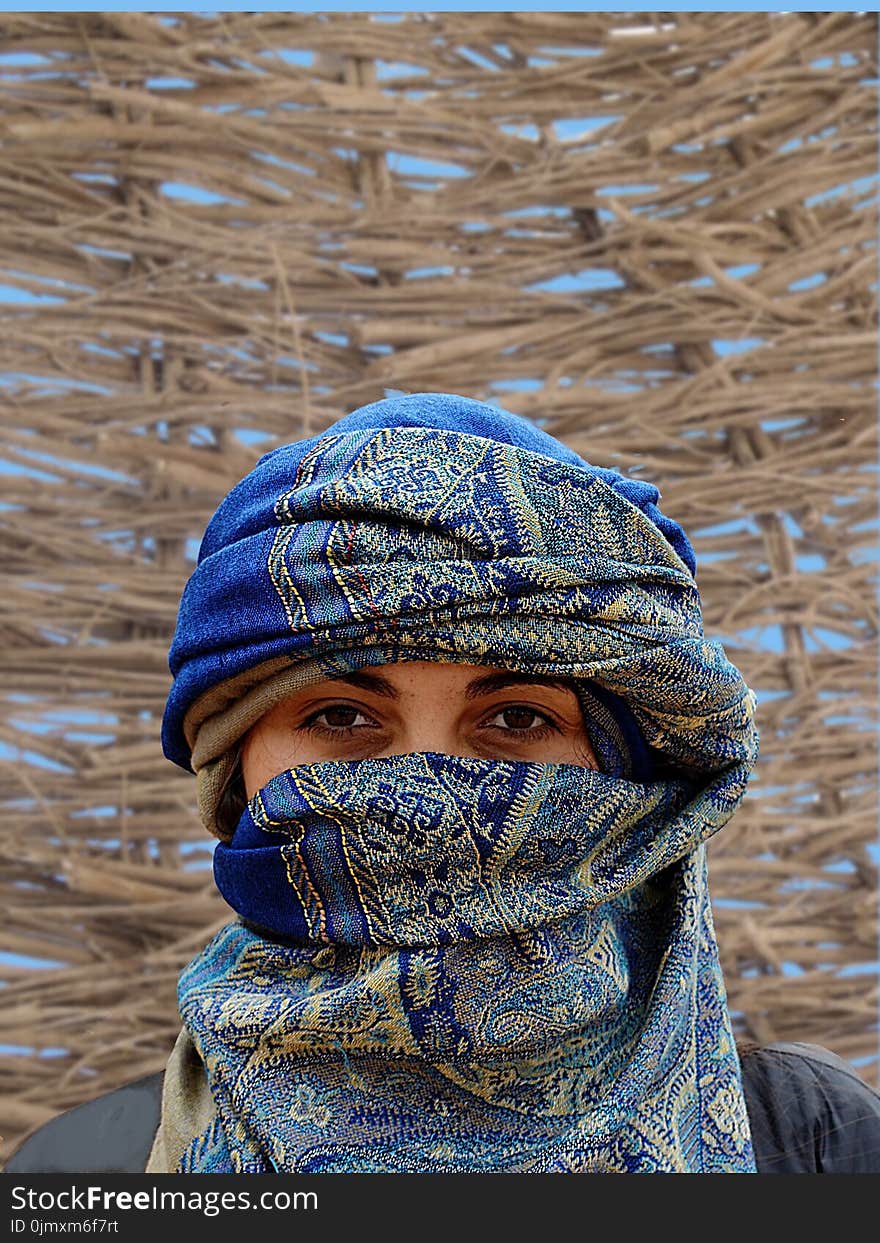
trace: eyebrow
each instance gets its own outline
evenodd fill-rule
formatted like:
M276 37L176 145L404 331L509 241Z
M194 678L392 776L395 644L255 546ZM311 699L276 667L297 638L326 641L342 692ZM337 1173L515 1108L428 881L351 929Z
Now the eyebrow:
M572 693L574 688L565 681L538 674L528 674L511 671L504 671L480 676L472 680L465 689L465 698L469 701L512 686L538 685ZM345 683L371 691L379 696L395 700L399 698L399 693L392 683L380 674L363 671L355 671L332 680Z

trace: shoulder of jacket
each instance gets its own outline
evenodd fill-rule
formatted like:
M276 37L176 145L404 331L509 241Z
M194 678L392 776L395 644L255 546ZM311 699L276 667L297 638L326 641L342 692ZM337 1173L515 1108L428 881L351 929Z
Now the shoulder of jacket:
M812 1172L833 1173L880 1172L880 1095L860 1078L856 1070L841 1057L820 1046L803 1042L779 1042L756 1049L741 1056L743 1085L759 1172Z
M808 1066L812 1072L821 1075L827 1070L832 1072L830 1078L834 1079L838 1073L850 1079L869 1094L880 1099L880 1094L864 1081L853 1066L843 1058L822 1046L805 1042L776 1042L758 1048L755 1053L781 1059L793 1059Z
M144 1171L161 1114L161 1098L164 1072L157 1072L80 1104L50 1120L23 1141L4 1166L3 1173L140 1173Z

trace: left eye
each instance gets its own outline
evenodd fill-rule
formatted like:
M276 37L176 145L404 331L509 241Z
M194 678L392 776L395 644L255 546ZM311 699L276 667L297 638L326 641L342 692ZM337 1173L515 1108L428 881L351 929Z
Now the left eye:
M343 704L331 705L312 715L306 723L306 727L313 727L320 730L329 728L341 731L375 723L355 706Z
M548 720L535 710L525 706L511 706L502 710L487 723L495 728L525 732L531 732L533 726L543 727L549 724Z

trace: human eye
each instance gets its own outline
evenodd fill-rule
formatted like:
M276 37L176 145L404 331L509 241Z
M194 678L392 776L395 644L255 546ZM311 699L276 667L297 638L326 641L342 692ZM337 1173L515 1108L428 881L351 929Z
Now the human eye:
M324 707L308 716L299 728L315 736L334 739L350 737L356 732L377 728L377 723L355 705L344 703L336 703ZM323 717L326 723L320 723Z
M550 716L524 704L507 705L492 717L485 720L482 727L495 730L509 738L524 740L543 739L560 732L559 728Z

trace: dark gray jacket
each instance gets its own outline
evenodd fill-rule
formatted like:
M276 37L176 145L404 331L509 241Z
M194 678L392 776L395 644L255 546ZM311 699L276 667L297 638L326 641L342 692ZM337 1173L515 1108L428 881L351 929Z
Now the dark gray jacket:
M782 1042L752 1051L742 1056L743 1082L759 1173L880 1173L880 1096L867 1086L844 1060L817 1045ZM143 1173L159 1122L163 1074L159 1072L101 1096L53 1119L25 1140L5 1166L4 1173Z

